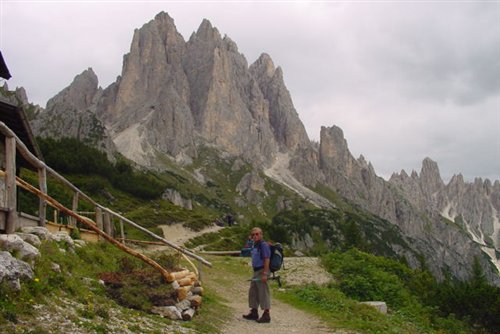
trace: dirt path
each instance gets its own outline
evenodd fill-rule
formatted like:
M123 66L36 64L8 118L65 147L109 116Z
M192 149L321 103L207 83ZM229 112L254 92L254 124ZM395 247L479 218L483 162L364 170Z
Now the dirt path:
M232 314L230 319L222 329L220 333L227 334L232 334L237 333L241 334L250 333L276 334L277 333L333 333L323 323L309 315L277 300L272 300L271 316L272 320L270 324L260 324L254 321L245 320L242 315L248 313L248 305L246 299L246 294L248 290L248 284L237 284L231 288L229 292L227 288L220 292L224 292L229 300L228 305L232 310Z
M181 225L183 224L175 224L171 225L162 225L158 226L163 230L164 238L178 245L182 245L190 239L195 237L206 233L215 232L223 228L217 225L213 225L202 230L197 232L186 228Z
M349 332L330 329L320 320L313 316L284 303L272 298L271 317L271 324L260 324L254 321L245 320L242 315L248 313L247 295L249 284L241 274L244 270L250 276L251 270L248 259L235 258L230 260L244 262L241 266L240 274L232 274L226 271L222 274L218 274L216 269L211 270L204 284L217 292L218 296L223 296L227 301L226 305L231 309L231 315L221 330L221 334L251 334L258 333L268 334L291 333L320 334L330 333L345 334ZM287 269L281 272L282 279L288 282L287 275L296 284L302 284L306 282L314 282L320 284L328 282L330 278L329 274L317 269L317 258L287 258ZM311 276L311 271L306 268L315 269L315 274ZM276 281L271 283L273 287L277 285ZM214 268L218 267L216 262Z
M225 334L252 334L256 333L269 334L292 333L317 334L346 334L350 332L329 329L327 325L313 316L284 303L272 298L271 317L271 324L260 324L254 321L245 320L242 315L248 313L247 295L249 284L245 277L252 275L249 258L231 258L229 261L238 268L235 272L217 270L217 261L225 261L223 257L213 257L214 268L205 270L203 285L213 289L220 296L226 300L226 304L232 312L220 333ZM285 263L285 269L280 271L281 278L289 285L298 285L310 283L325 284L330 281L332 277L320 267L317 258L302 257L298 258L286 258ZM180 245L192 238L199 235L219 230L221 227L215 226L196 232L187 229L178 224L161 226L166 239ZM277 285L276 281L270 284Z

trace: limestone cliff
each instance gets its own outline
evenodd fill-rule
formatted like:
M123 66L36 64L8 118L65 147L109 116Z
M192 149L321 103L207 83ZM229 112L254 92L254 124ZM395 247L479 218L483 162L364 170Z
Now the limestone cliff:
M492 262L500 271L500 262L496 255L500 250L500 200L500 181L496 181L492 184L490 180L483 180L478 178L472 183L465 182L461 175L454 175L447 185L442 181L437 164L427 157L423 162L420 175L414 171L410 177L404 170L399 174L393 174L389 182L397 187L413 205L430 216L440 215L452 222L475 242L486 253L490 256ZM461 247L455 240L457 247Z
M461 279L468 279L475 256L481 262L490 281L500 285L500 264L494 252L499 250L498 244L494 245L494 240L498 240L498 200L500 195L498 191L499 181L492 185L490 181L477 180L473 185L466 185L460 177L456 178L446 187L440 176L437 164L428 158L424 160L420 177L414 172L410 178L404 171L399 175L393 175L389 183L376 175L372 166L361 157L357 160L351 155L341 129L335 126L330 128L322 127L319 154L320 166L328 185L339 192L342 196L398 226L406 237L412 240L412 248L424 256L426 263L436 276L442 278L444 273L448 270ZM417 267L417 259L408 257L410 264ZM451 223L459 218L459 224ZM485 240L479 236L491 236ZM482 233L477 226L483 226Z
M98 79L91 67L80 74L76 76L72 83L48 101L45 110L38 113L37 116L31 123L34 132L36 136L57 138L68 137L76 138L82 141L100 148L105 151L111 156L114 151L114 146L110 139L104 126L95 113L95 101L99 98L101 90L98 87Z

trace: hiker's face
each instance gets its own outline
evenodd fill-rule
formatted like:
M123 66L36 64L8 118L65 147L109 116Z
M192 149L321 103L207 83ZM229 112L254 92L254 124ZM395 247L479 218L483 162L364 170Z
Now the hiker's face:
M260 241L262 237L262 233L258 231L255 231L251 233L251 236L254 241L255 242L256 242Z

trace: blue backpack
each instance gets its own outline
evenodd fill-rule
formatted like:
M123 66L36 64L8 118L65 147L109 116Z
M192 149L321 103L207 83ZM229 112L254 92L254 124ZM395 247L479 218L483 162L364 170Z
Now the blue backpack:
M272 244L272 243L266 241L262 241L262 242L266 242L269 244L270 248L270 265L269 265L271 273L273 273L279 270L280 270L283 265L284 256L283 252L283 248L281 244L279 243ZM259 246L259 252L261 252L261 248Z

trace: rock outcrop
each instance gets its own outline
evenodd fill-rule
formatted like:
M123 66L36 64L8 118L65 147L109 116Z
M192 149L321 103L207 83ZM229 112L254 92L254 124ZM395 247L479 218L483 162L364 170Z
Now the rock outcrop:
M36 117L31 123L35 135L42 137L62 138L67 137L72 138L76 138L86 143L94 146L106 152L111 157L115 151L114 147L103 124L96 114L95 109L95 103L101 95L101 91L98 87L98 80L96 75L90 67L77 76L70 85L48 101L44 111L38 113Z
M500 250L500 181L496 181L492 184L490 180L477 178L473 183L466 183L461 175L454 175L447 185L442 181L437 164L427 157L423 162L420 175L414 170L410 177L404 170L400 173L392 175L389 182L401 190L405 197L415 207L432 217L441 216L453 223L454 227L460 229L489 255L491 261L500 272L500 262L496 255ZM459 248L464 247L456 244Z
M446 271L452 272L461 279L469 279L474 258L479 259L489 280L500 286L500 264L492 247L494 238L498 239L498 210L495 206L498 202L499 193L491 182L478 180L472 185L466 185L459 176L446 187L440 176L437 164L429 158L424 159L420 177L415 171L410 178L404 171L400 175L394 174L388 182L377 176L373 168L362 156L357 160L351 155L341 129L335 126L330 128L322 127L319 154L320 171L324 174L326 184L350 201L398 226L404 235L411 240L412 248L424 256L426 264L438 278L442 278ZM464 215L473 221L484 217L481 221L475 221L471 226L485 226L491 237L488 241L479 241L478 235L487 235L483 232L471 233L471 228L450 223L446 218L453 220ZM414 267L418 266L418 260L410 256L406 259ZM460 204L458 198L465 199ZM460 206L460 211L455 210Z

